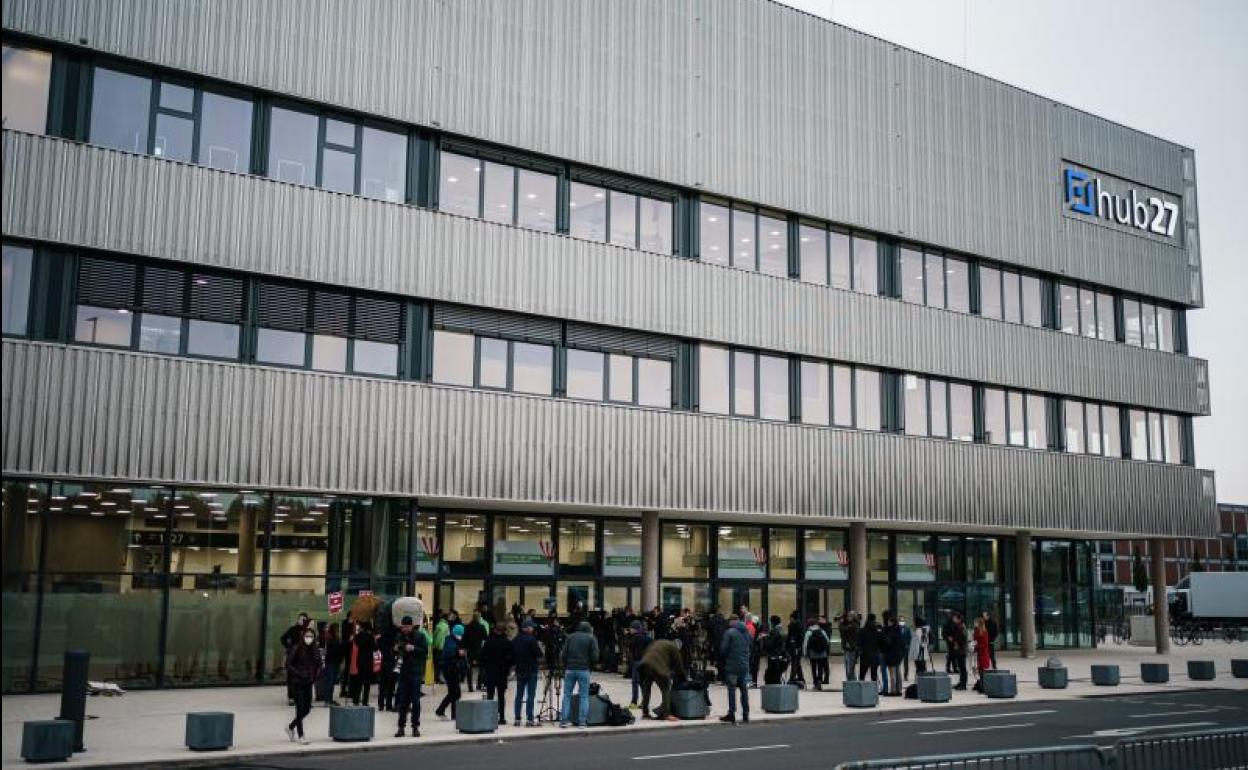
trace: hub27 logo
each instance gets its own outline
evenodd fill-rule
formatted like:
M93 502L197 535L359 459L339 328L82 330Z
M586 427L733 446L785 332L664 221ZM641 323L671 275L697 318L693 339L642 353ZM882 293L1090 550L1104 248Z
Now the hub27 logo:
M1064 190L1064 200L1070 211L1080 214L1087 215L1169 238L1174 236L1178 217L1178 205L1156 196L1143 197L1133 187L1125 194L1118 194L1109 190L1101 178L1080 170L1065 168L1063 172Z

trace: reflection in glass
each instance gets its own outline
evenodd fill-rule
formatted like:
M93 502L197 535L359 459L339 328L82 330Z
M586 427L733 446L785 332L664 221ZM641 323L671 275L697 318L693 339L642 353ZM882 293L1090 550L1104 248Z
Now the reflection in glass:
M602 242L606 240L606 192L604 188L577 182L569 182L569 231L572 236L589 240Z
M192 160L194 125L192 120L185 117L170 115L162 112L157 114L153 147L153 155L168 159L188 162Z
M968 313L970 309L969 267L966 261L947 256L945 264L947 308L955 312Z
M1009 442L1012 446L1023 446L1025 441L1025 411L1023 394L1017 391L1009 391L1008 396Z
M902 377L902 390L904 410L904 430L907 435L922 436L928 435L927 412L927 381L923 378L908 374Z
M363 126L362 131L362 146L360 178L360 192L362 196L398 203L404 203L406 196L407 156L407 137L400 133Z
M355 192L356 157L354 153L325 148L322 154L321 183L322 188L330 191L350 194Z
M3 297L2 312L4 334L23 335L27 334L30 303L30 289L33 261L33 252L31 248L4 243L3 248L3 272L0 288ZM9 49L5 47L5 66L7 67Z
M127 310L78 305L76 309L75 341L93 344L127 347L131 344L132 317Z
M1001 274L999 270L980 265L979 269L980 281L980 308L982 316L997 319L1002 318L1002 305Z
M508 342L500 339L483 337L478 339L479 353L479 371L477 384L481 387L498 388L503 389L507 388L507 366Z
M262 328L257 330L256 360L259 362L290 366L303 366L305 359L305 335L301 332Z
M203 165L231 172L246 173L250 170L250 154L253 112L253 106L251 101L205 91L202 96L198 153L198 162Z
M827 425L830 419L830 400L831 390L829 364L821 362L802 361L800 365L801 421L806 424Z
M326 335L313 335L312 368L320 371L339 372L346 372L347 342L345 338Z
M799 243L800 277L803 281L818 284L828 284L828 274L827 231L822 228L814 227L804 224L799 227Z
M949 387L950 409L950 435L954 440L969 441L974 441L974 423L972 393L972 386L952 382Z
M150 314L145 313L139 316L139 347L140 351L177 355L180 351L181 329L182 322L180 318L169 316Z
M637 196L610 189L609 194L610 230L610 239L611 243L631 248L637 248Z
M928 253L925 256L925 302L929 307L944 308L946 303L945 290L945 281L944 260L941 255Z
M396 344L357 339L353 343L353 372L358 373L394 377L398 375L399 346Z
M731 249L729 230L729 210L723 206L702 202L699 206L700 230L699 235L700 257L701 261L715 264L729 265Z
M756 215L751 211L734 208L732 212L733 266L749 270L757 270Z
M1084 412L1082 402L1066 400L1064 406L1065 446L1067 452L1076 453L1081 453L1085 451L1084 436Z
M318 119L315 115L274 107L270 112L268 176L277 180L304 185L315 185L316 181L318 133Z
M148 118L151 107L151 81L146 78L96 66L92 94L90 141L94 144L135 153L146 153L148 149Z
M550 395L552 391L553 361L553 350L550 346L515 342L513 346L513 390L517 392L545 395Z
M641 197L639 201L639 220L640 224L639 241L639 248L645 250L663 254L672 254L672 241L673 234L672 215L673 204L669 201Z
M780 218L760 214L758 218L759 246L759 269L761 273L782 277L788 277L787 222Z
M755 416L756 412L755 370L756 364L756 356L752 353L740 351L733 351L733 415Z
M924 272L923 255L915 249L902 247L899 255L900 265L901 298L905 301L917 304L923 304L925 300L924 285Z
M1042 311L1041 282L1037 277L1024 275L1021 279L1021 285L1023 300L1023 324L1039 328L1042 324Z
M239 341L239 327L233 324L196 320L192 319L188 323L188 332L187 353L191 355L233 359L238 357Z
M949 426L947 401L948 395L948 384L940 380L928 380L930 416L930 436L945 438L949 437Z
M985 388L983 392L984 426L984 441L989 444L1004 445L1007 439L1005 395L1003 390L995 388Z
M729 351L725 348L707 345L701 345L699 349L699 411L703 413L727 414L729 410L729 384L730 380L729 369Z
M862 430L878 431L881 427L881 379L878 371L867 369L856 369L855 408L855 426Z
M789 363L787 358L772 356L760 355L758 359L759 369L759 396L760 416L764 419L782 421L789 421Z
M859 235L853 235L853 289L861 293L878 294L877 242L872 238Z
M851 367L837 364L833 366L833 421L835 425L846 427L853 427L853 371Z
M1122 457L1120 412L1117 407L1105 405L1102 409L1102 429L1103 433L1102 442L1104 452L1106 456L1115 457Z
M514 224L513 208L515 188L515 170L513 166L487 161L484 165L484 187L483 216L485 220L507 224Z
M554 233L556 226L556 176L523 169L518 169L519 195L517 217L517 224L522 227Z
M1003 319L1012 323L1022 323L1020 278L1018 273L1007 271L1002 272Z
M3 45L2 90L3 128L39 134L46 133L50 77L52 57L48 52L7 45Z
M438 209L442 211L472 217L480 217L480 160L444 151L440 156Z
M638 403L643 406L666 408L671 408L672 402L671 390L672 386L671 361L647 358L638 358L637 362L638 368Z
M567 349L566 354L567 380L566 391L568 398L585 399L599 401L604 397L604 356L600 353L571 349Z
M1035 449L1046 449L1048 445L1047 398L1037 394L1028 394L1026 398L1027 402L1027 447Z
M474 361L473 344L474 340L473 335L442 330L435 330L433 334L433 349L432 380L437 383L467 386L473 386L473 371Z
M628 402L633 402L633 358L629 356L612 354L609 358L609 396L611 401Z

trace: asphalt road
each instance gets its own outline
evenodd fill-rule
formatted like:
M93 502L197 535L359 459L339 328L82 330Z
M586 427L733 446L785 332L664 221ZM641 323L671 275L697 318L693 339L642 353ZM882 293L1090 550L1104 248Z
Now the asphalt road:
M704 727L620 733L607 728L553 734L548 738L513 741L497 740L454 745L423 746L415 739L410 747L334 755L295 756L263 762L263 767L296 770L375 770L418 767L449 768L456 770L580 770L587 768L679 768L683 770L723 770L725 765L826 770L849 760L1058 745L1091 744L1109 746L1122 737L1248 725L1248 692L1212 690L1094 697L1075 700L1014 702L887 715L880 712L734 726L712 723ZM233 768L258 768L260 764L243 764Z

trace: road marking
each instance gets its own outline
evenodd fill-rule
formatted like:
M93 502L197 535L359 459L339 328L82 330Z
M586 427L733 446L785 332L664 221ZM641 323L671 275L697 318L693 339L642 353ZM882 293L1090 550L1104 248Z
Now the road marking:
M972 714L957 716L917 717L895 719L878 721L872 724L917 723L934 723L954 721L962 721L970 719L986 719L1011 718L1022 716L1040 715L1057 713L1056 710L1035 710L1007 713L985 714Z
M1138 735L1146 732L1160 730L1170 730L1182 728L1216 726L1219 722L1207 721L1197 722L1142 726L1138 727L1128 727L1099 730L1089 734L1065 736L1064 739L1110 737L1128 737Z
M977 727L920 732L916 734L925 736L934 735L940 735L981 731L1006 729L1032 727L1036 723L1018 723L1020 724L996 725L989 725Z
M779 744L775 745L719 749L657 755L652 755L632 757L633 760L648 760L674 758L713 754L733 752L753 751L785 748L789 748L790 744Z
M1190 714L1211 713L1224 710L1218 706L1213 708L1195 709L1180 711L1160 712L1149 714L1137 714L1129 715L1129 718L1152 718L1170 716L1182 716Z

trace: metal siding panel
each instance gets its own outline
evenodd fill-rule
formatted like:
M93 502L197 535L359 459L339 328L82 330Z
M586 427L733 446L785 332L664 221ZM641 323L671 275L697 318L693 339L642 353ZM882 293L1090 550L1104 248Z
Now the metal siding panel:
M595 509L660 510L681 513L789 515L890 524L1169 536L1209 536L1217 530L1211 474L1197 469L834 429L650 410L104 350L7 340L3 341L4 474L209 484L371 495L408 495L523 505L556 503ZM342 441L347 434L368 437L367 441ZM32 425L55 424L44 432Z
M3 150L3 232L7 235L386 292L850 362L1186 413L1208 413L1207 393L1199 385L1206 364L1199 359L1103 342L783 279L286 184L52 139L5 131ZM738 312L740 308L768 308L766 313ZM194 211L194 221L180 221Z
M423 125L657 180L917 239L957 250L1185 303L1194 303L1183 250L1061 217L1057 197L1059 164L1064 157L1160 188L1181 191L1182 147L870 36L764 0L583 0L485 0L469 3L404 0L371 0L365 14L350 0L178 0L9 0L3 8L3 27L103 51L371 114Z

